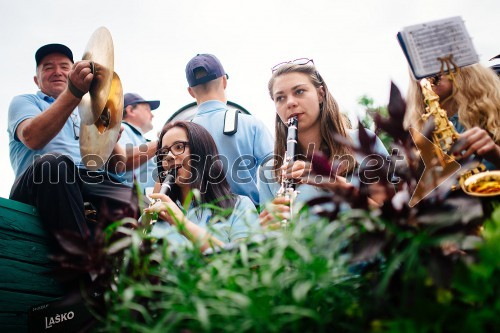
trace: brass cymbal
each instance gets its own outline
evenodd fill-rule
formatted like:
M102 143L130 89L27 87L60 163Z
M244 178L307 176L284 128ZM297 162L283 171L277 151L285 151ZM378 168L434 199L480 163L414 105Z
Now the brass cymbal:
M110 84L110 90L105 104L99 118L91 126L81 123L80 130L80 149L82 161L89 170L96 170L102 167L111 155L113 149L117 142L121 126L124 101L122 84L117 74L113 72L113 78Z
M89 93L84 95L79 106L80 117L83 124L90 125L94 124L100 116L107 102L111 87L111 83L113 79L114 67L114 48L112 38L108 29L104 27L100 27L94 32L89 40L82 58L82 60L89 60L94 62L94 78Z

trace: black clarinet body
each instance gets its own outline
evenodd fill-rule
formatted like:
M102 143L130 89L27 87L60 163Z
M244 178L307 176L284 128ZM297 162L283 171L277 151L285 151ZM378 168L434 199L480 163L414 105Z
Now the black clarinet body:
M296 159L296 154L298 141L298 117L294 116L288 120L288 130L286 144L287 145L284 164L288 165L294 163ZM288 184L286 185L287 189L295 190L296 183L292 180L287 180Z
M288 165L294 163L296 159L296 155L298 140L298 119L296 116L289 119L287 123L288 129L286 144L286 151L284 156L283 165ZM281 178L281 187L277 193L277 197L284 197L290 200L290 220L293 215L292 207L294 199L297 194L295 181L292 179L287 179L282 173ZM289 221L289 219L284 219L280 222L283 228L287 228Z

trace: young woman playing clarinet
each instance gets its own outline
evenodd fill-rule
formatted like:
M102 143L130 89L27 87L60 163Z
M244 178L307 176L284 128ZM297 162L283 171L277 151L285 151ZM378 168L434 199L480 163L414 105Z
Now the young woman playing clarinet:
M199 245L202 251L212 246L219 247L228 243L242 240L247 238L253 226L258 226L258 216L254 205L248 197L233 194L230 190L214 140L207 130L194 122L178 121L166 124L159 137L159 145L157 153L158 169L161 183L165 178L168 172L175 171L169 195L158 193L150 194L151 198L161 200L145 210L146 214L157 212L161 220L153 225L152 236L166 237L168 241L176 244L193 242ZM158 183L156 189L160 189Z
M262 167L259 173L260 181L260 201L263 205L272 201L272 208L263 210L260 215L261 225L265 226L276 221L276 211L285 216L291 211L286 197L275 197L284 179L290 179L299 184L296 189L298 193L291 208L295 210L302 204L313 198L324 195L326 191L341 191L356 186L356 177L351 177L357 166L365 157L354 153L349 146L338 142L334 135L339 135L351 141L354 145L358 145L358 131L349 129L345 116L340 113L338 105L311 59L298 59L293 61L282 63L273 67L268 87L271 98L274 102L276 110L274 159ZM340 157L348 163L342 163L336 174L328 181L317 182L316 177L307 177L311 170L311 164L307 161L307 157L320 152L332 162ZM287 122L294 117L298 119L297 130L297 150L298 160L292 163L284 163L282 158L285 154L287 135ZM377 137L375 151L385 158L389 154L381 142ZM374 136L373 132L369 133Z

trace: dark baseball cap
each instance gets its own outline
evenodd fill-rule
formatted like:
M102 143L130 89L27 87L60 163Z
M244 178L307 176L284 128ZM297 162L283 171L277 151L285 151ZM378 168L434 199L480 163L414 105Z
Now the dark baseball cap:
M125 108L129 105L137 104L142 103L148 103L150 106L151 110L153 110L157 109L160 105L160 101L158 100L146 100L139 95L135 93L126 93L124 96L124 108Z
M43 58L48 55L54 53L60 53L66 56L70 59L72 63L74 63L72 51L66 46L62 44L48 44L41 47L36 51L35 55L36 65L38 66Z
M186 67L186 76L189 86L191 87L211 81L225 75L228 77L222 65L218 59L214 55L208 54L198 54L193 58L189 61ZM207 74L202 77L196 78L196 69L201 69L205 70Z

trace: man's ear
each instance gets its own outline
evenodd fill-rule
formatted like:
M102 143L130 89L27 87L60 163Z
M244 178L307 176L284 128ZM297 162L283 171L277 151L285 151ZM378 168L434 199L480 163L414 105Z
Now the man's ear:
M129 106L125 107L125 110L124 115L127 116L131 115L133 110L134 110L131 105L127 105Z
M227 75L223 75L223 81L222 79L223 84L223 88L226 89L227 85Z
M190 87L188 87L188 93L190 94L192 98L196 98L194 94L193 89Z
M38 77L36 76L33 77L35 84L38 85L36 86L40 88L39 84L38 83Z

